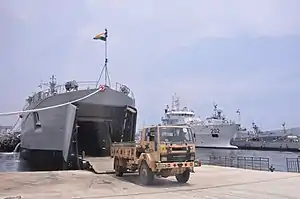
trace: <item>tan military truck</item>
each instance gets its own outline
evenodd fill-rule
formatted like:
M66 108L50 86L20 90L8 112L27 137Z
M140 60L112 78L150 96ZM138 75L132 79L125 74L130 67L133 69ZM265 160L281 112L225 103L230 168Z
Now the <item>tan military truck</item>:
M195 137L191 128L187 126L175 126L157 125L148 127L142 129L140 140L137 142L132 143L126 142L113 143L111 147L111 157L114 158L114 168L117 176L121 176L125 173L130 171L133 172L138 171L139 173L140 181L145 185L152 184L155 176L165 177L166 178L174 175L179 183L186 183L190 177L190 172L194 172L195 148Z

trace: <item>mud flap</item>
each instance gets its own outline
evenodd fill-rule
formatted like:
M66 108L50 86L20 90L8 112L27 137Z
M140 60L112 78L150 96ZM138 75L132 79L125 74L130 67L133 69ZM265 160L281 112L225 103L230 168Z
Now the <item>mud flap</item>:
M77 107L71 104L70 104L66 106L67 110L66 121L64 131L65 136L64 134L63 157L65 162L68 162L70 157L71 140L74 130L75 120Z

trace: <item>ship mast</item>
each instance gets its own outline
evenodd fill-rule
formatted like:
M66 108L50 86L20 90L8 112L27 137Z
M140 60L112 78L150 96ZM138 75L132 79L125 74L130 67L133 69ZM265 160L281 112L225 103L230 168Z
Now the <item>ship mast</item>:
M214 101L213 104L213 117L217 117L218 106Z
M57 84L55 75L53 75L50 77L50 81L48 83L44 82L41 82L38 87L41 89L43 89L43 86L47 86L48 89L49 87L50 93L51 95L55 93L56 91L56 84Z
M55 90L56 84L56 79L54 75L52 75L50 79L49 85L50 89L50 93L53 94L57 91Z
M105 86L111 87L110 86L111 84L107 66L108 62L107 47L108 33L107 29L105 29L104 36L105 37L98 37L94 37L94 39L100 39L104 41L105 42L104 59L104 65L102 69L99 77L97 81L96 87L98 87L98 86L104 71L105 81Z
M282 125L284 134L286 134L286 124L285 121Z
M180 106L179 97L176 96L176 92L172 98L172 110L177 111L179 111Z
M237 109L236 113L238 114L238 123L241 124L241 116L240 109Z
M254 121L253 123L252 121L252 126L255 134L258 135L260 132L259 128Z

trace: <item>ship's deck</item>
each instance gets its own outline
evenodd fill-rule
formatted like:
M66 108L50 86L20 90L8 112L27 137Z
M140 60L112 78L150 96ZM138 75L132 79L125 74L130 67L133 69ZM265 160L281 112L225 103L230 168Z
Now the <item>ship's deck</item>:
M296 173L270 172L248 170L232 168L225 168L214 166L203 166L196 169L196 173L192 174L189 183L184 185L178 184L174 178L160 179L156 179L155 185L147 187L139 185L136 174L128 174L121 178L118 178L113 175L103 174L96 174L85 171L64 171L46 172L0 173L1 182L0 185L0 198L10 197L11 198L44 198L42 199L52 198L146 198L152 199L158 197L171 197L175 199L180 198L216 198L225 199L229 198L236 199L245 198L243 199L264 198L280 199L287 198L300 198L298 191L298 186L300 183L300 174ZM104 158L100 166L104 170L111 170L112 166L112 162L110 158Z

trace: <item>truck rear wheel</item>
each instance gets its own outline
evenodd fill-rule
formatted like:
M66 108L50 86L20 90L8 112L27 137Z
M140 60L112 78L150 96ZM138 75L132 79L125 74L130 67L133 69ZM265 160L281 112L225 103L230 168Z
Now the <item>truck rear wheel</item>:
M182 174L179 174L175 175L176 179L179 183L185 183L189 180L190 176L190 170L189 169L185 170Z
M146 162L144 161L143 161L139 169L139 176L141 181L143 185L149 185L153 183L154 179L154 175L150 168L148 166Z
M121 177L123 176L123 169L120 165L120 161L119 158L115 157L114 160L114 169L116 173L116 176Z

